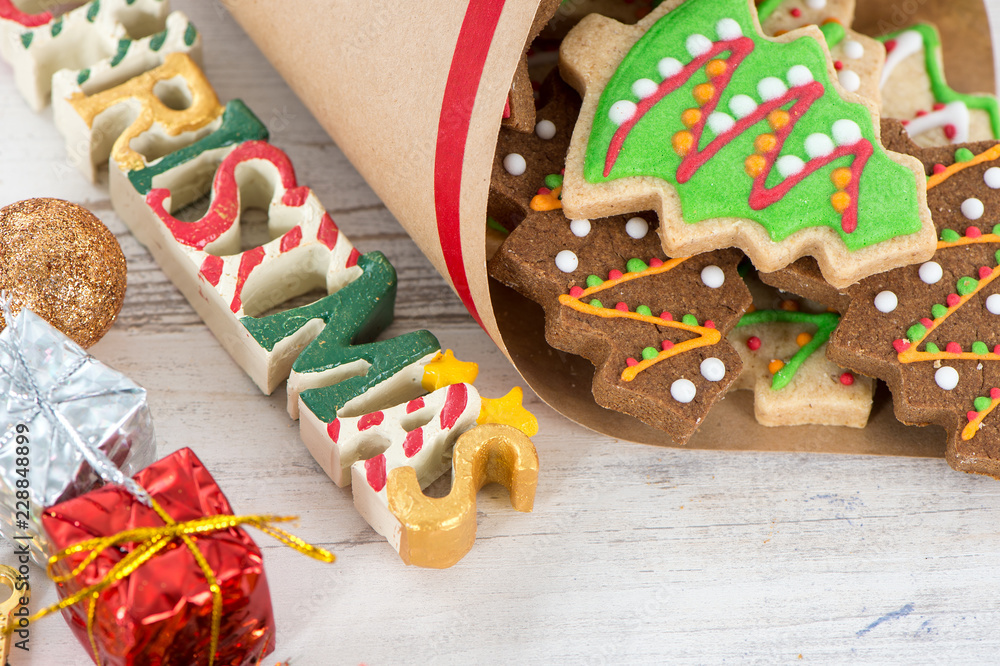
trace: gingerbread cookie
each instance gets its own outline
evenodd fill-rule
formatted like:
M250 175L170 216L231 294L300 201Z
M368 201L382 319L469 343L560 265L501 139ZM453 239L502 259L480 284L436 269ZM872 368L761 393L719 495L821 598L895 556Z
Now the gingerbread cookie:
M570 218L600 217L654 207L659 214L664 252L675 257L734 245L744 250L761 270L774 271L805 255L815 256L828 282L843 287L877 271L926 259L933 253L933 234L920 165L909 157L884 151L879 141L876 110L871 103L841 89L818 28L808 26L773 40L763 36L748 0L669 0L634 27L591 15L570 32L561 48L561 69L568 82L585 95L568 156L561 201Z
M729 333L728 339L739 352L744 363L744 371L733 385L732 390L754 390L754 412L759 424L769 426L817 424L864 427L870 414L875 383L872 379L847 371L826 359L827 340L839 322L840 316L808 301L785 298L750 276L748 283L754 296L755 310L743 316L735 329Z
M669 433L679 443L684 443L693 433L713 403L722 397L743 367L736 352L723 338L750 304L750 295L735 270L741 254L731 249L685 258L667 259L655 234L656 220L651 213L597 220L567 220L559 209L532 212L510 236L489 265L490 275L539 303L546 311L546 340L555 348L586 357L597 367L592 390L599 405L629 414Z
M543 83L540 90L540 105L534 132L526 134L501 128L493 165L488 204L488 216L504 231L513 230L532 209L532 205L546 209L562 208L559 196L566 153L579 111L580 96L560 78L557 72L552 72Z
M532 43L555 13L560 4L561 0L541 0L534 19L524 52L519 60L502 118L502 127L525 133L531 132L535 126L535 102L533 88L528 69L527 52Z
M918 24L881 38L888 53L882 75L882 116L904 120L909 134L918 145L927 147L995 139L1000 139L1000 106L994 94L959 94L948 85L944 75L940 38L936 28L929 24Z
M1000 328L1000 280L1000 225L994 226L1000 205L1000 145L990 142L933 148L918 148L901 131L885 137L889 146L916 155L926 167L929 202L939 236L936 253L930 261L870 277L849 289L850 305L841 324L831 339L829 350L831 360L862 373L884 379L894 394L896 416L908 424L940 423L949 432L946 456L953 468L1000 477L1000 419L993 413L1000 400Z

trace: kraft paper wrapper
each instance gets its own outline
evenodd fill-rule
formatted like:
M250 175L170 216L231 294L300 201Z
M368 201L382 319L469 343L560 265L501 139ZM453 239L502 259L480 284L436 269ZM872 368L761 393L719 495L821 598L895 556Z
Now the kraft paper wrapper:
M245 0L226 4L234 16L327 131L541 399L570 419L612 437L653 444L672 445L670 437L628 416L597 407L590 391L593 367L587 360L555 350L544 342L542 308L488 279L485 268L485 221L492 162L505 101L537 7L537 0L422 0L418 3L358 2L352 0L290 0L280 3ZM943 457L946 436L940 427L905 427L892 416L891 396L881 388L867 429L816 426L768 428L755 424L751 391L734 392L715 407L687 446L706 449L798 451ZM988 23L982 0L858 0L856 29L878 35L920 20L934 21L942 32L949 80L956 89L973 93L995 90Z

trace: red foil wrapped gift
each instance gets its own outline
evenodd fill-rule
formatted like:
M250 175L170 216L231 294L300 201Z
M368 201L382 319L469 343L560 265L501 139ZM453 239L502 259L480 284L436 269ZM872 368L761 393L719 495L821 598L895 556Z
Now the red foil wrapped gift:
M213 594L201 564L182 538L177 537L132 572L100 592L93 611L93 647L88 632L88 598L62 611L79 640L102 666L172 665L187 666L209 663L213 623ZM196 545L221 588L222 607L214 665L250 666L274 649L275 630L269 592L259 548L242 528L233 527L187 536ZM161 528L166 524L159 514L119 486L106 486L46 509L41 522L56 549L138 528ZM232 512L229 502L193 451L185 448L147 467L133 477L177 524ZM76 576L58 585L62 600L107 578L113 567L142 543L126 543L102 549ZM52 577L67 576L87 560L87 551L69 556L52 565Z

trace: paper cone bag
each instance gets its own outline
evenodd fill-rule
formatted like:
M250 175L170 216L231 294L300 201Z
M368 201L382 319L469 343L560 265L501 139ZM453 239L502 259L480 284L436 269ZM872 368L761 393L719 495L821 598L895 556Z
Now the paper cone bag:
M504 106L540 0L424 0L412 3L294 0L277 3L248 0L227 7L464 302L472 315L505 353L539 397L573 421L612 437L647 443L672 444L669 436L628 416L600 408L591 395L592 365L586 360L554 350L545 343L541 308L486 278L485 222L492 165ZM942 429L906 427L895 420L888 395L877 396L869 427L858 429L809 426L773 429L756 425L750 392L740 391L719 402L688 445L696 448L817 451L932 456L944 455L944 437ZM994 91L992 58L986 13L981 0L858 0L856 29L878 35L924 20L934 21L943 33L948 78L958 90Z

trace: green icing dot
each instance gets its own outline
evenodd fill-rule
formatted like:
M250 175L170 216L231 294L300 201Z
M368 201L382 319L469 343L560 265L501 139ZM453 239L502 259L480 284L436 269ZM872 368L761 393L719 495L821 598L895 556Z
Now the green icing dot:
M563 176L558 174L550 174L545 177L545 186L551 190L561 186L563 183Z
M958 149L955 153L955 158L956 162L966 162L970 161L974 159L974 155L972 151L967 148L963 147Z
M51 27L50 31L52 37L56 37L61 33L63 26L63 22L61 18L54 22Z
M21 33L20 38L22 44L25 49L29 48L33 38L34 33L30 31L25 32Z
M648 265L641 260L636 258L633 258L627 261L626 268L628 272L636 273L644 271L648 269Z
M603 308L603 305L600 300L596 299L592 299L589 304L591 306L595 308Z
M149 46L152 51L156 52L162 47L165 42L167 35L167 29L156 34L151 37L149 42Z
M934 343L928 342L925 347L925 351L932 354L940 352L940 348Z
M992 403L991 399L984 396L979 396L974 401L974 408L976 412L981 412L987 409Z
M645 305L641 305L636 308L636 313L644 316L651 317L652 313L651 309Z
M939 304L934 304L931 308L931 314L934 319L938 319L946 314L948 309L945 305Z
M845 38L846 34L844 27L838 22L834 21L830 21L819 26L824 35L829 48L833 48L839 44Z
M591 288L599 286L604 283L602 279L595 275L589 275L586 280L587 287Z
M978 286L978 280L968 276L966 276L959 279L956 286L957 292L960 296L965 296L974 292Z
M999 266L1000 264L1000 250L997 250L995 253L995 259Z
M992 234L996 235L1000 235L1000 224L998 224L993 226L992 230ZM998 254L1000 254L1000 251L998 251Z
M682 317L682 323L691 326L697 326L698 322L697 318L691 314L687 314Z
M960 240L961 236L955 231L950 229L946 229L941 232L941 240L947 242L952 243Z
M84 83L89 79L91 72L89 68L85 68L78 73L77 80L78 85L82 85Z
M184 34L184 43L188 46L192 46L197 36L197 31L192 23L189 22Z
M977 341L972 344L971 350L975 354L980 355L984 355L989 353L989 349L986 344L981 341Z
M89 22L94 22L100 10L100 0L93 0L90 7L86 13L86 17Z
M642 350L642 358L645 360L650 360L656 358L658 355L658 351L653 347L647 347Z
M907 337L910 342L915 342L925 336L927 332L926 327L918 323L910 327L907 331Z

